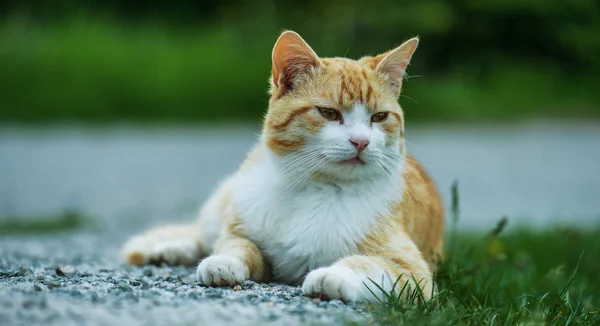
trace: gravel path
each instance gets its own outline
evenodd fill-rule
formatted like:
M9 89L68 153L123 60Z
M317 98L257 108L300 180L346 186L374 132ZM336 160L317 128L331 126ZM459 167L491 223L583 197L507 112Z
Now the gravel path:
M351 303L347 305L338 300L327 302L302 296L300 288L273 284L258 284L248 280L235 290L228 288L206 288L197 284L193 268L152 266L140 268L120 265L118 247L124 238L112 235L95 233L61 236L0 238L0 324L8 325L192 325L341 325L353 321L364 323L370 321L370 317L361 306Z

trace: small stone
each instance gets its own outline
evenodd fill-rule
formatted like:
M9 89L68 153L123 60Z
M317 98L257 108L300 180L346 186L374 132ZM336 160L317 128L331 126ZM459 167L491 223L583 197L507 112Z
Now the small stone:
M297 305L290 311L293 313L302 314L306 312L306 307L305 309L304 305Z
M269 308L270 307L274 307L275 306L275 302L273 301L272 301L268 303Z
M73 297L81 297L82 295L82 293L76 290L73 290L68 293Z
M130 300L137 302L139 301L139 299L134 293L130 293L124 297L127 299Z
M357 302L353 301L351 301L346 303L347 306L353 309L357 309L361 307L360 306Z
M241 287L238 283L238 285L235 285L233 288L234 291L238 291L242 290L242 285Z
M310 301L314 304L318 304L317 305L321 302L321 299L319 298L314 298Z
M241 285L244 289L248 289L254 287L256 283L250 280L244 280L246 281L242 281Z
M46 298L42 297L38 302L38 307L42 309L46 309L47 307L47 302Z
M223 296L223 294L215 289L211 288L207 288L204 292L205 297L210 298L219 298Z
M152 269L148 269L150 268L146 269L143 272L144 275L149 277L152 276L153 276L153 272Z
M28 276L33 275L33 271L29 268L24 267L20 267L18 271L15 274L15 276Z
M140 286L141 284L141 282L134 280L130 281L129 280L129 284L133 286Z
M118 283L118 287L123 291L127 291L125 292L131 291L131 289L128 283L126 282L122 281Z
M60 281L53 280L53 281L48 282L47 287L50 289L52 289L60 287L62 285Z
M101 300L98 295L97 293L92 293L91 295L91 299L92 303L97 303L101 302Z
M328 306L328 302L326 301L321 301L318 305L318 307L325 308Z
M42 289L38 284L34 284L33 286L33 290L38 292L42 291Z
M75 271L74 267L70 266L58 266L55 271L55 273L59 276L67 276L72 274L76 272Z
M336 299L329 301L329 306L332 307L341 307L345 304L341 301Z

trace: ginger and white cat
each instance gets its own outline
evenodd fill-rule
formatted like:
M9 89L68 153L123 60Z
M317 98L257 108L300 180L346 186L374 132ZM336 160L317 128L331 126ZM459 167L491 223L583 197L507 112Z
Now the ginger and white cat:
M434 185L419 164L406 152L403 113L398 101L405 70L418 43L418 38L411 39L395 49L374 57L365 57L357 61L344 58L320 58L297 33L286 31L281 34L273 50L269 108L260 138L239 170L225 180L201 209L198 221L194 224L162 227L134 237L124 245L125 260L134 265L164 262L170 264L195 264L204 257L197 267L197 279L204 285L234 285L248 279L261 282L270 281L302 286L305 295L350 301L368 301L376 299L366 286L377 292L374 281L387 291L391 291L395 283L398 291L408 282L414 289L417 282L426 298L431 296L433 286L432 271L443 250L443 205Z

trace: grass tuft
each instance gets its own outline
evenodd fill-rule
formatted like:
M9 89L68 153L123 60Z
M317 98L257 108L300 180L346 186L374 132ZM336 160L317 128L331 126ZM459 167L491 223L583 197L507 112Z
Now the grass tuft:
M421 292L400 285L400 292L410 294L405 296L383 291L380 304L369 304L369 309L382 325L600 325L600 279L598 273L600 250L600 228L585 230L566 228L556 228L545 230L521 229L505 232L508 217L503 217L494 229L484 235L461 233L452 228L446 259L440 265L435 274L437 292L431 300L424 300ZM458 212L457 188L455 183L453 187L453 211ZM453 217L453 224L458 221L458 214Z

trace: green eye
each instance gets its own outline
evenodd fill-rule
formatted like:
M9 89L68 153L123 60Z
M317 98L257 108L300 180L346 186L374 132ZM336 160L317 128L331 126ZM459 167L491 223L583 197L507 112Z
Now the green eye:
M389 115L388 112L380 112L375 114L371 116L371 121L376 123L381 122L387 119L388 115Z
M332 109L319 107L317 108L322 116L326 119L331 121L335 121L340 120L340 115L339 111Z

